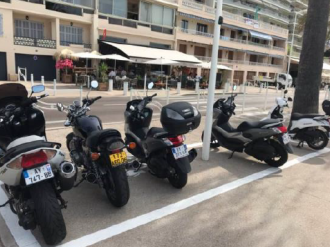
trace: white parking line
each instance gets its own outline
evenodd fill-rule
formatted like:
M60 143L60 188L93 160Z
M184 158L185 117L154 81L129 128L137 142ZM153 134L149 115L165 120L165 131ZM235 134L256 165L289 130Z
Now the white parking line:
M253 174L207 191L164 207L134 218L98 231L61 245L59 247L86 247L97 243L128 231L152 222L180 211L215 197L219 195L235 189L247 184L275 173L282 170L293 166L309 159L314 158L322 154L330 152L329 148L300 157L299 157L290 161L285 165L280 168L270 168Z
M19 227L17 215L13 214L8 204L7 206L0 209L0 212L8 227L18 246L21 247L41 247L40 245L32 233L29 231L24 230L20 225ZM7 201L8 199L6 194L3 188L1 186L0 188L0 202L1 204ZM0 180L0 186L4 185L3 184Z

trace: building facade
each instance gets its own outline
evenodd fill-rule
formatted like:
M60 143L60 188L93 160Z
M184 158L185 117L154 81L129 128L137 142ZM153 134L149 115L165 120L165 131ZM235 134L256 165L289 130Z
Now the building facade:
M111 42L147 46L156 48L177 50L197 57L203 61L210 61L213 40L214 18L216 0L24 0L0 0L0 80L10 79L11 75L17 74L17 67L28 67L28 74L33 73L37 81L43 74L46 80L53 80L56 76L54 55L66 48L78 52L99 50L99 40L106 40ZM224 24L221 29L218 62L233 69L228 79L240 82L252 80L253 76L260 75L273 77L277 73L285 71L287 66L287 57L289 30L292 26L292 6L303 8L307 6L297 0L224 0L223 9Z

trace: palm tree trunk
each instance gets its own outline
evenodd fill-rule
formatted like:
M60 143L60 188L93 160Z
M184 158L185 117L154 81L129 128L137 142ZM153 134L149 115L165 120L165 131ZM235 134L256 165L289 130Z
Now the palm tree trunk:
M307 17L304 30L302 52L301 52L299 68L299 77L295 93L295 97L293 109L293 112L304 113L317 113L319 108L319 95L323 63L323 57L326 38L328 24L330 0L310 0L308 8Z

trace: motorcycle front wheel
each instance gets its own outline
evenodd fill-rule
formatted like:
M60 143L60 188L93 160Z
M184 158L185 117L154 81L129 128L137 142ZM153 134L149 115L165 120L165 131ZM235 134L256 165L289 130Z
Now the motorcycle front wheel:
M211 136L210 147L212 148L216 148L220 147L220 144L217 139L215 135L212 133ZM204 140L204 130L201 137L202 143Z
M329 140L328 136L322 131L318 129L316 129L315 131L314 129L315 135L315 137L313 141L307 142L308 146L313 149L316 150L321 150L325 148L328 144Z
M37 223L39 226L44 239L47 245L55 245L60 243L66 236L66 227L59 202L58 201L53 187L50 181L43 182L33 185L29 188L31 197L34 203L36 219Z
M279 167L283 165L287 162L288 158L288 153L284 146L278 142L273 140L270 140L270 144L275 150L276 154L273 158L265 160L266 163L270 166L275 167Z
M128 201L130 197L130 192L127 175L126 170L124 165L118 167L110 169L108 167L106 173L103 178L104 186L105 191L110 202L110 203L116 207L122 207L127 204Z

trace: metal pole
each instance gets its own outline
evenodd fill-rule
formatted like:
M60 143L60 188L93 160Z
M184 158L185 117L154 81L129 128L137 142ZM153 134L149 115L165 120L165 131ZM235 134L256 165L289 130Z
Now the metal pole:
M146 86L147 82L147 75L145 72L144 81L144 95L146 92L146 88L147 84Z
M264 106L264 110L268 109L267 108L268 96L268 82L266 82L266 92Z
M169 89L167 87L166 92L167 90L166 94L167 92L166 104L169 104Z
M53 86L53 93L55 97L56 95L56 79L54 79Z
M168 90L168 77L166 75L166 90Z
M41 76L41 80L43 86L44 84L44 76Z
M133 99L133 91L132 93L133 88L131 86L130 91L130 101L134 100Z
M287 74L289 74L290 70L291 61L292 53L294 42L294 38L296 25L297 17L297 12L295 12L294 26L293 29L291 44L291 47L288 61Z
M243 94L243 99L242 110L242 114L244 112L246 99L246 87L244 83Z
M210 76L208 91L207 107L206 116L203 145L202 154L202 159L208 162L209 158L210 146L212 127L213 107L215 88L217 68L219 44L220 30L221 26L219 24L220 17L222 16L222 8L223 2L222 0L218 0L217 8L215 17L214 32L213 44L212 51L212 56Z
M199 110L200 104L200 91L198 88L197 97L197 110Z
M31 74L31 86L34 86L34 76L35 75Z
M81 107L83 105L82 100L83 102L82 96L83 88L81 87L83 87L81 83L80 88L80 99Z

